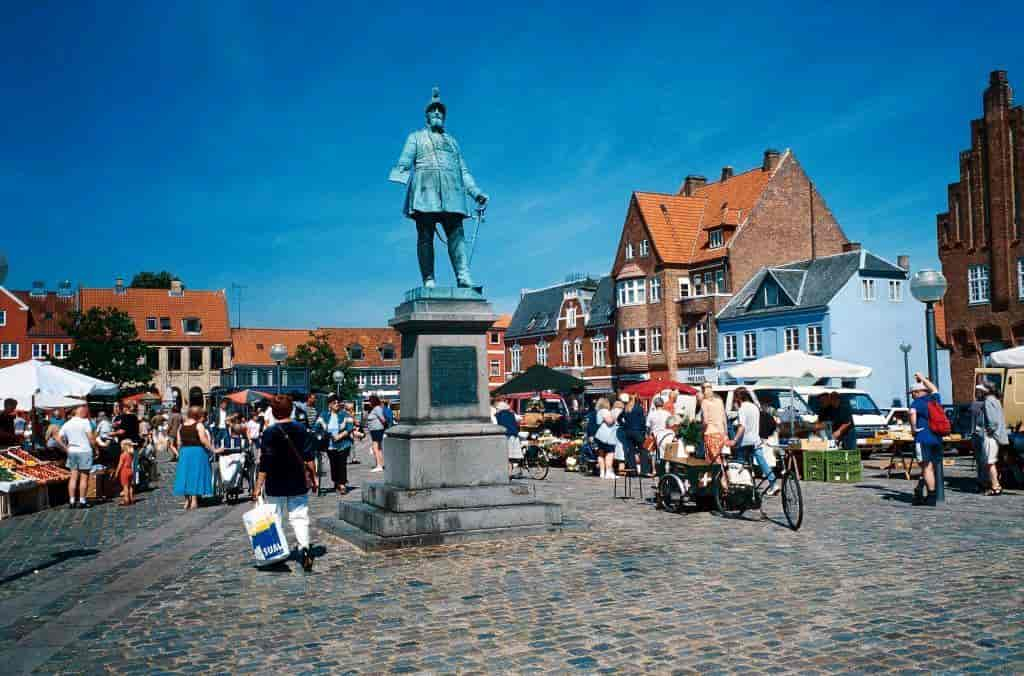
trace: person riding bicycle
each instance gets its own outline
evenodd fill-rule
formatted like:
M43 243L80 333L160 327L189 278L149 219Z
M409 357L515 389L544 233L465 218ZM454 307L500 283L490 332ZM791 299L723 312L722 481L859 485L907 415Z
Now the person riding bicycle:
M726 446L735 448L736 462L747 462L750 457L757 463L769 485L766 494L770 496L777 495L781 489L776 483L776 478L773 471L764 454L763 441L760 435L760 422L761 412L757 405L753 403L752 398L746 388L740 387L734 393L734 399L738 404L738 419L734 438L726 442Z

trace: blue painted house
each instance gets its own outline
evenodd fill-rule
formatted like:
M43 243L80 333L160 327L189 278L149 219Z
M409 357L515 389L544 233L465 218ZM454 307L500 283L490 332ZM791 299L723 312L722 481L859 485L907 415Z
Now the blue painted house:
M927 372L927 361L923 305L910 295L908 270L859 248L844 253L760 269L717 315L718 367L720 373L738 363L793 349L869 366L873 369L872 376L857 383L844 383L868 391L879 406L884 408L905 400L904 362L900 344L910 344L910 372ZM949 352L939 350L940 387L945 401L950 401Z

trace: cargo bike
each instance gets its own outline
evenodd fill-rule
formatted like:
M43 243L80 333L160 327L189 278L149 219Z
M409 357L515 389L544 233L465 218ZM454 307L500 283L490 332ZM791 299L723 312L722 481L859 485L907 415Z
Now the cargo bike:
M722 516L738 518L748 511L756 510L762 519L768 518L764 506L768 499L769 483L752 457L732 458L728 448L723 451L724 464L710 463L706 459L679 453L679 442L672 442L657 463L658 487L656 501L658 507L669 512L682 513L691 505L703 509L713 509ZM791 529L797 530L802 526L804 507L795 457L786 446L772 446L776 459L773 471L781 487L780 499L786 520Z

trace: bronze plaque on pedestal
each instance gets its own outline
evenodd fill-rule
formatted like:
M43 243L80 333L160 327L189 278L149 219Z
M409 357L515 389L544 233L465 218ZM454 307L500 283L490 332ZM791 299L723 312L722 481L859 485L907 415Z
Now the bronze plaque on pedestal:
M472 346L431 346L429 357L429 369L431 405L435 407L473 405L478 403L477 355L476 348Z

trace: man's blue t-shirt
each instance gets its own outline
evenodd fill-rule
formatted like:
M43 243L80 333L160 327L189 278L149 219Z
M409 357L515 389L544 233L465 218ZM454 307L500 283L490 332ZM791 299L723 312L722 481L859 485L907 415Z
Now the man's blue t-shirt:
M387 426L390 427L394 426L394 414L390 406L384 406L383 409L384 415L387 422Z
M916 411L916 420L915 441L923 445L941 445L942 439L931 430L929 424L929 417L928 406L930 401L935 401L941 405L940 394L936 392L916 399L911 404L911 409Z

